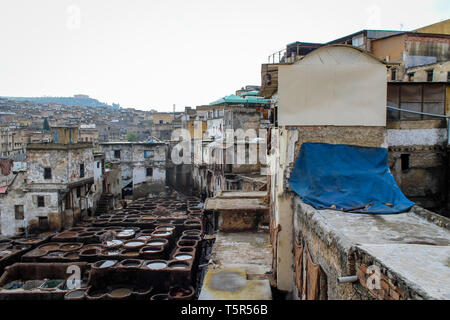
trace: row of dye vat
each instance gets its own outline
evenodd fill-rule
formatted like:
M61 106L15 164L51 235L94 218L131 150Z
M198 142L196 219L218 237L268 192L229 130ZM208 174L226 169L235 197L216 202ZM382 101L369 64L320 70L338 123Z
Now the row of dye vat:
M132 226L146 228L150 228L156 226L157 224L170 222L174 224L184 226L186 229L194 225L201 225L202 214L198 212L185 214L181 213L178 217L165 217L149 215L144 215L134 214L130 215L122 214L118 214L114 213L109 215L103 215L96 218L90 219L86 221L97 227L112 226L119 226L128 227Z
M19 291L17 290L32 291L34 290L41 291L68 290L68 288L66 280L58 279L45 279L43 280L29 280L23 281L19 280L15 280L3 286L1 289L11 291ZM86 282L81 282L81 286L85 286Z
M128 286L119 286L113 286L104 290L100 290L90 287L73 290L66 293L64 299L67 300L110 300L131 299L142 300L150 298L150 300L192 300L195 295L195 289L191 286L183 287L175 286L171 287L167 293L153 293L153 287L146 289L133 288Z
M81 260L88 261L96 261L100 259L110 258L119 259L137 258L154 259L167 259L173 246L169 246L169 239L165 238L141 235L134 239L126 240L113 240L100 244L92 244L84 245L81 243L66 243L52 242L46 243L29 252L22 257L22 261L27 262L38 262L77 261ZM176 244L176 248L182 248L189 251L189 248L195 248L201 239L199 230L188 230L183 232Z

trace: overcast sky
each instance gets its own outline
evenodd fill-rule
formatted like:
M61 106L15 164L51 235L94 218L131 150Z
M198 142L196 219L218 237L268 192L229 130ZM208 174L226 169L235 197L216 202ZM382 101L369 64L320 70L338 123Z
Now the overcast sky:
M87 0L0 0L0 96L71 96L75 94L87 94L102 101L145 110L156 109L162 111L171 110L174 103L179 111L185 107L207 104L248 84L260 85L260 68L270 54L284 48L286 44L296 41L325 42L364 29L410 30L444 20L450 16L450 1L444 0L425 1L409 0L340 1L260 0Z

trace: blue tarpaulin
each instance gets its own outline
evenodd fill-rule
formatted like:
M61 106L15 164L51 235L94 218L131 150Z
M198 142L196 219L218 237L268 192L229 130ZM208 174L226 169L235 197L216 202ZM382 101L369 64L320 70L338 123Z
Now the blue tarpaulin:
M339 210L343 209L349 212L357 212L383 214L399 213L406 211L415 204L407 199L399 188L388 167L388 160L387 149L381 148L360 147L347 145L336 145L321 143L305 143L301 145L301 150L290 177L289 182L293 190L301 197L302 201L318 209L326 209L335 208Z

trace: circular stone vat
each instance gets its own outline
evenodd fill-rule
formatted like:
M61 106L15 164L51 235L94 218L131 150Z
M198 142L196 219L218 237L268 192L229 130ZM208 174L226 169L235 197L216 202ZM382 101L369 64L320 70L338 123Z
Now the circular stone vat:
M83 245L79 243L66 243L68 244L64 244L60 245L60 250L65 252L69 252L81 249Z
M121 254L121 250L112 249L110 250L103 250L101 254L104 256L119 256Z
M22 288L24 284L25 283L19 280L15 280L15 281L10 282L4 286L3 285L2 289L7 290L13 290Z
M38 249L48 251L48 252L58 250L60 249L60 244L56 243L46 243L48 244L44 244L38 247Z
M95 256L99 254L100 250L97 248L94 248L90 249L85 249L80 252L80 256Z
M86 290L84 289L75 289L77 290L70 291L65 294L64 299L67 300L82 300L86 298Z
M124 230L118 233L117 234L117 238L122 239L130 239L134 237L135 236L135 232L132 230Z
M64 282L66 280L59 280L49 279L42 284L40 288L44 290L54 290L61 286Z
M180 253L192 253L194 252L194 248L192 247L178 247L177 251Z
M155 230L152 234L152 236L157 237L168 237L172 235L172 231L167 231Z
M176 286L175 287L171 287L169 290L169 299L174 300L190 300L194 297L195 291L192 286L187 287L189 288L184 288Z
M152 246L148 246L141 248L140 253L143 254L153 254L158 253L163 251L163 249L162 247Z
M136 240L144 241L148 241L148 240L152 239L152 236L148 235L142 235L138 237L137 236Z
M38 289L44 282L44 280L29 280L25 282L22 288L23 289L28 291L31 290Z
M86 298L89 300L96 300L105 299L107 294L107 291L104 289L97 289L95 290L88 290L88 292L86 294Z
M166 239L162 239L154 238L148 241L147 240L146 246L154 246L158 247L167 245L168 244L168 240Z
M168 268L175 270L188 270L189 268L189 264L185 262L177 261L173 261L168 264Z
M201 237L197 235L181 235L183 236L179 239L182 240L188 240L197 241L201 241Z
M62 258L72 260L78 260L80 258L78 253L76 252L69 252L65 253L62 257Z
M145 266L148 268L152 270L161 270L166 268L167 266L167 265L166 261L162 260L152 260L147 262L146 261Z
M42 257L43 258L56 258L61 257L66 253L62 251L50 251L52 252L48 252L46 256Z
M117 260L103 260L95 262L92 266L93 268L102 269L110 268L116 265L117 264Z
M95 235L95 232L82 232L78 234L78 237L82 238L86 238L91 237Z
M137 257L135 258L139 257L139 251L131 250L124 250L120 253L124 256L129 257Z
M156 227L155 231L173 231L175 228L175 226L171 225L161 225Z
M174 260L182 261L189 260L193 259L193 256L191 254L183 253L179 253L174 256Z
M63 232L54 237L57 239L60 238L73 238L77 237L77 232Z
M136 250L141 248L145 246L145 242L144 241L136 240L129 240L124 243L123 247L127 249L131 249Z
M131 289L127 287L120 287L112 290L107 294L109 298L114 299L125 299L130 297L132 293L132 289Z
M189 240L180 240L177 242L177 246L182 247L195 247L197 245L197 241Z
M85 245L81 248L84 250L91 249L96 249L100 250L101 248L102 247L98 244L87 244L89 245Z
M73 227L67 230L70 232L81 232L87 230L83 227Z
M201 235L201 231L196 229L192 229L190 230L186 230L182 232L182 235L195 235L193 236L197 235L199 236Z
M86 231L89 232L94 232L103 231L103 228L95 227L89 227L91 228L87 228Z
M115 240L107 241L104 244L103 242L103 247L106 248L111 249L115 249L121 247L123 245L123 241L122 240L114 239Z
M141 266L143 262L142 260L134 259L127 259L120 262L119 266L129 268L137 268L141 267Z
M37 249L31 251L26 254L25 256L30 257L41 257L47 254L47 251L37 248Z

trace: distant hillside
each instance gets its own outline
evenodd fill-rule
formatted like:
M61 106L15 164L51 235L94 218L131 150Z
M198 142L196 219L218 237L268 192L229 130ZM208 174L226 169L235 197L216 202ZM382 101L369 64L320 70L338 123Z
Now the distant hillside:
M70 106L76 106L99 107L105 107L115 109L119 109L121 105L115 104L109 105L105 103L101 102L86 95L76 95L72 97L2 97L10 100L21 101L29 101L29 102L45 104L50 103L63 105Z

